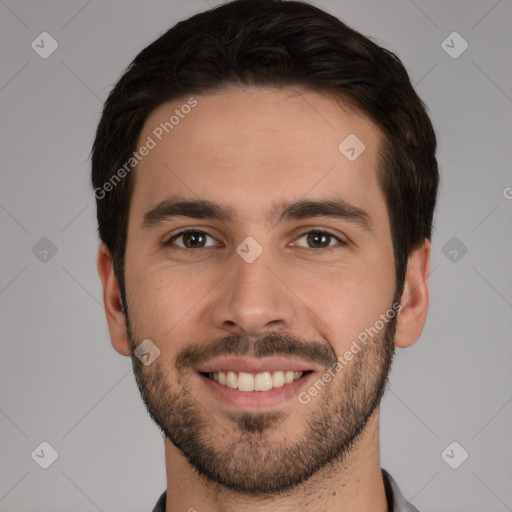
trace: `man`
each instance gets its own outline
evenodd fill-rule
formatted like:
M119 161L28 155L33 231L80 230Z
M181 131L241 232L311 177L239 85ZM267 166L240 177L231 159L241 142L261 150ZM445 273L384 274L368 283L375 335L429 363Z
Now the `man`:
M271 0L236 0L178 23L139 54L109 95L97 133L92 156L92 175L101 241L97 259L110 335L114 349L132 359L135 377L147 410L165 437L167 486L154 511L314 510L319 511L413 511L388 473L379 466L379 409L395 348L411 346L421 334L427 316L431 226L438 184L435 131L398 58L321 10L305 3Z

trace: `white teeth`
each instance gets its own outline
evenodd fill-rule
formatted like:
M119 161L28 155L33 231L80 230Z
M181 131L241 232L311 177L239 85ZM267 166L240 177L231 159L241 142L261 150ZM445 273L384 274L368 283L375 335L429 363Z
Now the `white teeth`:
M273 373L272 378L272 386L275 387L281 387L285 384L284 377L284 372L282 371L277 371Z
M293 382L294 378L294 372L292 371L286 371L285 375L284 376L284 380L285 384Z
M242 391L266 391L275 388L281 387L294 381L301 377L304 372L298 371L284 371L266 372L255 374L244 372L222 371L210 372L209 376L218 383L225 386Z
M228 371L227 374L227 386L231 388L236 389L238 385L238 378L235 372L231 371Z
M271 375L269 372L265 372L256 375L254 379L254 390L259 391L265 391L273 388L273 380Z
M238 376L238 389L242 391L253 391L254 389L255 380L252 374L243 372L240 372Z

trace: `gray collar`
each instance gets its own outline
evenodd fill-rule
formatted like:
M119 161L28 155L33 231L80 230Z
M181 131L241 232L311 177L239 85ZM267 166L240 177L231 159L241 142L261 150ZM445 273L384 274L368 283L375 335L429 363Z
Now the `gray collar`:
M405 500L397 484L391 476L386 470L381 469L384 481L386 495L388 502L389 512L419 512L418 509ZM166 491L162 493L152 512L165 512L166 502Z

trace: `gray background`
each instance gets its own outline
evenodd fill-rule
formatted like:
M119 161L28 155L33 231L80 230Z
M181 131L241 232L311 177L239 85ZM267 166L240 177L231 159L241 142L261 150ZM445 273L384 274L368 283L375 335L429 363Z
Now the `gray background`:
M146 413L133 378L130 360L116 353L110 343L102 303L101 285L96 269L97 243L94 200L89 184L89 154L100 112L108 91L137 52L180 19L219 3L211 1L40 1L0 0L0 33L1 185L0 194L1 250L0 301L1 319L0 398L0 511L135 511L150 510L166 485L162 437ZM423 336L412 348L398 351L382 410L382 464L396 479L405 495L422 511L512 511L512 372L512 264L512 199L512 144L512 1L456 1L397 0L387 1L324 0L315 2L401 57L421 98L427 103L439 138L439 157L442 179L433 245L430 313ZM49 32L60 46L48 59L42 59L30 46L43 30ZM453 440L469 453L469 459L453 470L440 455ZM30 456L44 440L58 452L58 459L45 471ZM463 54L453 59L440 44L455 30L470 44ZM461 447L449 452L451 462L461 460ZM460 49L461 40L447 40L452 52ZM48 245L49 238L58 252L42 253Z

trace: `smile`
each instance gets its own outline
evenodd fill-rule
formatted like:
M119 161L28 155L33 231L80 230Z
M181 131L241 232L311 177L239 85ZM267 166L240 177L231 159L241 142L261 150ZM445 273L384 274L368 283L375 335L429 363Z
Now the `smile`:
M197 374L214 400L241 410L251 410L256 411L262 408L274 407L281 405L297 396L302 389L310 385L316 377L316 372L309 370L299 371L289 370L285 371L277 370L272 372L259 369L259 373L252 373L241 371L233 371L219 370L212 372L201 372ZM224 385L219 381L226 379ZM274 387L274 377L277 381Z
M267 391L273 388L279 388L301 378L305 374L311 371L303 371L281 370L279 371L265 371L257 374L245 372L229 371L204 372L203 375L213 380L223 386L245 392L262 391Z

